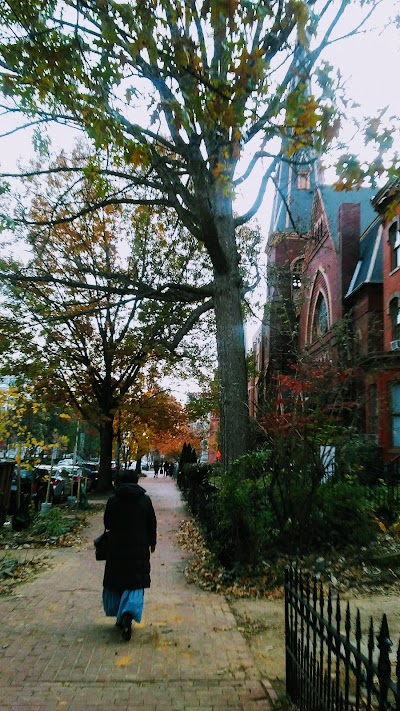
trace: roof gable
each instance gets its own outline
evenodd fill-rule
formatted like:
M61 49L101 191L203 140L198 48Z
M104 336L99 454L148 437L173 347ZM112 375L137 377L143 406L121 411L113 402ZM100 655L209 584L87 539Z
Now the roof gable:
M382 237L382 223L380 217L376 217L373 223L369 226L360 239L360 258L358 262L347 292L346 297L351 295L363 285L368 284L381 284L383 281L383 256Z
M362 234L376 217L376 214L372 206L371 200L376 192L369 188L360 188L359 190L347 191L338 191L329 186L322 186L319 188L331 235L336 248L339 246L338 227L338 216L340 206L346 203L356 203L360 204L360 233Z

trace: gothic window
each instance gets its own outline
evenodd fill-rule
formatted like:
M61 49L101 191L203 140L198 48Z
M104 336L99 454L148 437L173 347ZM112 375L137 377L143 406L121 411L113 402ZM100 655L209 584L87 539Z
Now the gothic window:
M302 276L304 264L304 260L301 258L293 262L291 266L292 284L292 291L297 290L301 288L302 282Z
M324 295L320 293L317 299L314 315L313 328L313 334L315 338L325 335L328 330L328 313L327 304Z
M292 301L296 303L298 299L302 285L302 277L304 265L304 259L301 258L294 261L291 265L291 295Z
M299 190L309 190L310 188L310 170L306 170L302 169L304 170L298 170L297 175L297 186Z
M392 447L400 447L400 383L392 383L390 390L391 421Z
M389 234L388 232L389 241L391 252L391 269L392 271L400 267L400 239L399 218L396 219L389 228Z
M396 297L391 300L389 308L390 320L391 321L392 341L400 339L400 297Z

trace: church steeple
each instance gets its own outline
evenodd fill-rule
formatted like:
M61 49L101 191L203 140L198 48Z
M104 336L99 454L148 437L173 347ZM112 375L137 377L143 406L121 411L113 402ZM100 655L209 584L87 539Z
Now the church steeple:
M287 137L282 140L281 157L274 180L275 188L275 193L269 232L269 240L273 240L274 236L286 234L304 235L308 231L309 227L314 192L317 185L321 183L319 158L312 145L304 146L291 155L288 150L294 130L289 128ZM293 76L290 86L290 92L292 99L297 95L299 102L309 97L311 93L307 64L307 48L302 45L298 44L295 50L292 63L292 72Z
M291 159L287 159L283 153L282 155L274 181L275 185L275 193L269 233L271 237L277 234L294 234L303 235L308 231L309 227L314 192L317 185L320 184L318 159L313 155L312 149L303 149L295 154Z

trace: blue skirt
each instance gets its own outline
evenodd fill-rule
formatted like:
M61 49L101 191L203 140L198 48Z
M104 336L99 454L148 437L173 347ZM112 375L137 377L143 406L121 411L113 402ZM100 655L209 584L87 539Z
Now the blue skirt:
M121 594L107 588L103 588L103 605L106 616L117 616L117 623L120 623L123 613L128 612L132 614L133 619L137 622L141 622L144 603L144 589L130 590L126 590Z

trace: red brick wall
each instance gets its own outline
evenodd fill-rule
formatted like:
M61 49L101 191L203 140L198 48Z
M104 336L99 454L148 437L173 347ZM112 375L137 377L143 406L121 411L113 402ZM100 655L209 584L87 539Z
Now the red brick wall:
M388 221L384 229L382 237L383 243L383 259L384 281L383 307L384 317L384 347L385 351L390 350L390 343L392 339L392 330L389 312L389 306L391 299L395 296L400 296L400 267L393 271L391 270L391 248L388 239L388 231L391 221ZM397 210L397 213L400 214L400 205Z
M318 249L314 249L309 259L306 271L306 281L309 285L304 294L304 302L300 314L300 335L299 344L301 349L310 343L315 304L320 290L324 293L328 305L329 325L340 319L342 314L341 299L338 294L339 272L339 263L331 235L327 234L323 242L319 245Z
M391 433L390 396L389 391L391 382L395 382L400 380L400 374L398 370L390 370L382 372L376 371L367 375L365 384L367 415L368 418L368 389L370 385L375 383L377 387L379 425L378 442L382 448L385 461L389 461L399 454L399 449L392 448Z
M354 334L356 341L356 349L360 357L365 357L373 353L381 352L383 348L382 296L382 289L380 285L368 286L368 291L361 290L353 297L353 301L348 304L353 310L353 322Z

